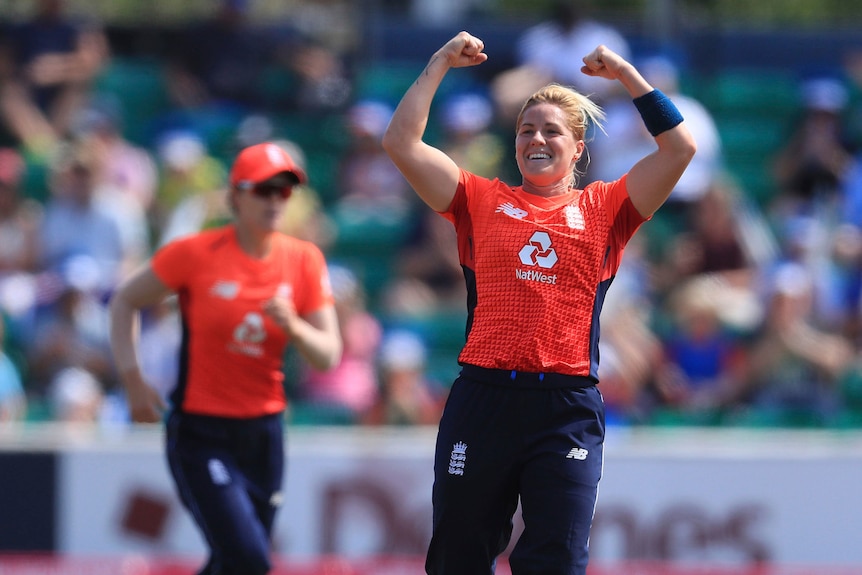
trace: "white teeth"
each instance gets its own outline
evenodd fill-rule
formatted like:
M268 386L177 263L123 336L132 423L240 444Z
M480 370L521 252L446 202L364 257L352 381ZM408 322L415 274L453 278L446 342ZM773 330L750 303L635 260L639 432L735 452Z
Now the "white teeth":
M534 153L536 154L531 154L527 157L530 159L550 159L550 155L549 154L541 153Z

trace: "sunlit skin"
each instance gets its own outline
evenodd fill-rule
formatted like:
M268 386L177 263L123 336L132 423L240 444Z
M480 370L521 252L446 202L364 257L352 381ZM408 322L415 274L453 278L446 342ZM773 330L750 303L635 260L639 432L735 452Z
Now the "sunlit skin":
M543 196L551 196L566 193L574 186L574 168L584 149L585 144L583 140L577 139L567 125L565 113L557 106L547 103L539 103L526 110L515 137L516 160L523 178L523 189L530 193Z

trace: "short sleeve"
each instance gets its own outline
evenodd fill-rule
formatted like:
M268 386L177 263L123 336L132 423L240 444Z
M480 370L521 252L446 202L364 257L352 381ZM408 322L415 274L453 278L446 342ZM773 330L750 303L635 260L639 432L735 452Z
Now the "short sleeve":
M331 283L326 262L323 254L319 248L312 244L307 244L303 259L302 273L300 289L296 289L295 302L297 312L301 315L312 313L334 302Z
M196 266L189 263L193 260L193 243L185 239L179 239L160 248L153 256L151 263L153 271L164 284L173 290L177 290L186 283L188 274L193 273Z

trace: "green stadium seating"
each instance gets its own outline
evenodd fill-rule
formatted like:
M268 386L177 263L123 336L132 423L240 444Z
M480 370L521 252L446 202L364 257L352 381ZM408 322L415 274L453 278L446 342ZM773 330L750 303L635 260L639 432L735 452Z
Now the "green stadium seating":
M793 73L773 70L736 68L724 70L711 77L702 77L688 83L692 87L697 98L715 113L737 112L742 115L754 115L764 112L768 115L777 114L782 116L796 111L800 104L798 79Z
M773 198L777 190L771 171L773 158L786 140L787 133L801 107L798 78L791 72L759 69L729 69L708 77L687 77L683 83L687 92L696 98L710 110L719 129L727 172L736 179L744 192L759 205L764 206Z
M122 106L123 131L130 140L137 143L146 144L150 135L150 123L169 109L169 98L163 74L163 64L155 59L115 57L94 85L95 92L113 95L118 99Z

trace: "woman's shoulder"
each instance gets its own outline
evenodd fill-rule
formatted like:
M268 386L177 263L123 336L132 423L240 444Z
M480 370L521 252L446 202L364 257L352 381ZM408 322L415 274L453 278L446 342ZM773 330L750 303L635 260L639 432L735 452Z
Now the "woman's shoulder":
M160 252L180 252L189 253L198 252L207 253L228 246L231 242L235 242L234 235L230 226L220 226L222 227L209 228L177 237L173 239L158 250Z
M493 178L489 178L461 169L460 187L463 187L464 191L469 197L474 196L491 201L495 198L501 195L513 194L517 190L518 186L513 186L505 182L498 177Z
M603 198L613 194L623 195L627 195L626 182L627 175L624 175L619 178L611 181L597 180L592 181L585 185L582 191L582 197L588 198Z
M325 261L324 251L312 241L298 238L282 232L277 232L275 236L275 249L279 255L274 256L287 258L293 261L301 261L311 263Z
M276 232L274 235L275 242L281 247L298 251L309 252L321 251L318 245L309 240L301 238L282 232Z

